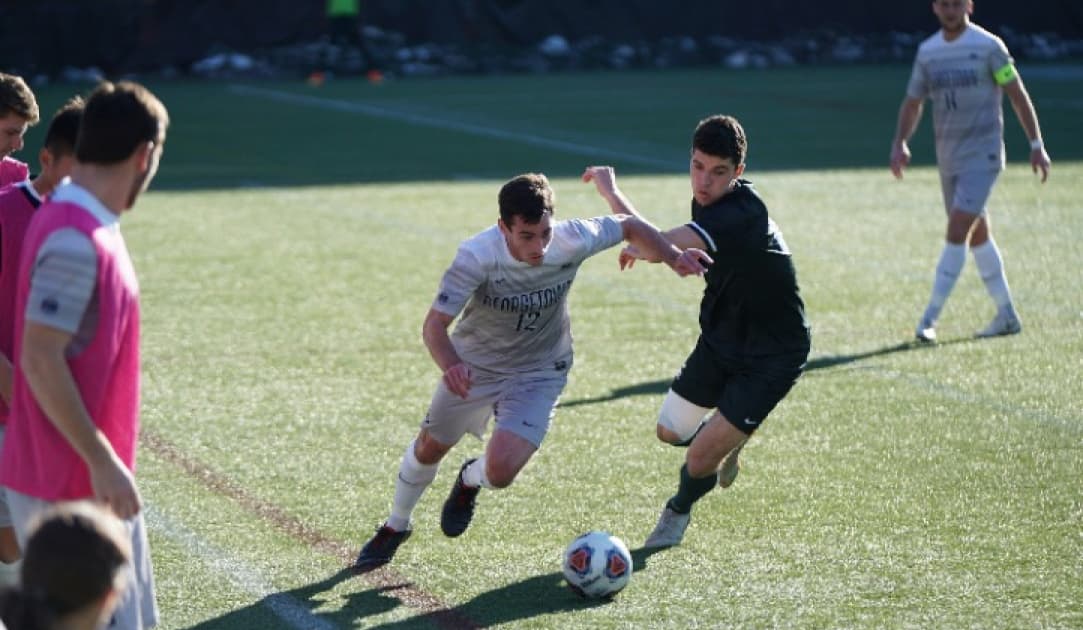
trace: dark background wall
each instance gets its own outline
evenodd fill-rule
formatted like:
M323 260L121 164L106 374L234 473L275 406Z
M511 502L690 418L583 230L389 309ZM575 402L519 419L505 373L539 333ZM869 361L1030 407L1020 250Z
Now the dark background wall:
M781 40L810 31L860 35L892 32L931 33L937 26L928 1L833 0L829 2L780 0L362 0L365 22L403 35L407 44L430 42L472 45L533 46L548 35L560 34L572 42L599 35L615 41L653 41L663 37L685 35L700 38L716 35L749 40ZM325 31L323 0L0 0L0 68L50 72L64 65L101 68L108 74L152 69L164 65L184 67L215 49L249 50L314 39ZM1079 0L977 0L975 21L998 33L1006 27L1021 33L1051 33L1068 39L1083 39L1083 3Z
M478 35L501 37L527 44L556 32L573 40L596 33L635 40L686 34L699 38L715 34L758 39L781 39L801 30L826 28L849 33L935 30L935 18L931 12L931 0L833 0L829 1L771 0L544 0L434 1L375 0L367 2L369 14L376 23L392 24L412 39L442 41L461 38L472 30L479 30ZM1038 0L1030 2L1015 0L977 0L975 20L993 27L1008 25L1023 32L1054 32L1071 37L1083 36L1083 3L1078 0Z

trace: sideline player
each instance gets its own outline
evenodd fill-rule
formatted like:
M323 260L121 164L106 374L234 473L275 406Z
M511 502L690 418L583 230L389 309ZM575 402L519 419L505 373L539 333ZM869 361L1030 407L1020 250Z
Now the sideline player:
M28 127L35 125L39 120L39 109L33 93L22 78L14 75L0 73L0 187L26 180L28 176L28 166L24 163L9 156L24 146L23 138Z
M11 362L14 340L15 300L20 258L24 236L32 215L62 179L70 174L73 165L75 147L83 106L82 98L75 97L58 110L50 122L39 158L42 171L33 181L23 181L0 190L0 444L8 420L12 391L13 366ZM11 563L19 559L19 552L4 493L0 491L0 562Z
M947 221L946 240L936 267L931 296L914 334L919 341L936 342L935 326L965 264L968 242L980 275L997 309L993 320L975 335L982 337L1017 334L1023 329L1007 283L1000 252L992 236L986 205L994 184L1005 164L1002 102L1005 91L1031 145L1030 164L1045 183L1052 163L1043 142L1036 111L1006 46L1000 39L969 20L974 8L972 0L933 0L932 9L942 28L919 46L906 94L899 110L897 128L891 151L890 169L900 179L912 156L907 143L921 119L925 98L932 102L937 160Z
M24 239L16 306L16 366L11 413L0 457L0 485L4 486L20 546L25 546L29 524L36 515L58 502L91 499L104 504L124 521L132 541L133 563L111 627L136 630L157 625L158 613L140 496L133 475L139 427L140 321L138 281L120 229L120 216L131 208L157 172L169 118L162 103L143 86L130 82L104 83L98 86L86 101L76 147L76 161L71 175L36 212Z
M662 403L656 427L657 438L666 443L688 447L680 472L677 493L667 501L655 528L643 545L648 548L679 545L689 524L692 506L715 486L730 487L739 471L738 456L747 440L794 385L804 368L812 341L789 250L776 224L769 218L766 206L744 175L747 140L742 126L732 116L714 115L699 122L693 135L690 163L691 222L665 232L666 238L680 249L705 249L714 261L705 274L706 285L699 312L700 336ZM609 201L614 212L636 214L634 209L612 181L596 181L600 193ZM621 251L621 267L630 267L642 254L634 245Z
M440 524L444 534L452 538L463 534L472 519L479 488L501 489L510 485L541 444L547 432L573 360L567 296L578 269L586 259L627 239L652 262L665 261L678 275L701 274L710 258L696 248L682 251L667 242L651 224L630 214L556 221L553 192L544 174L520 174L504 184L498 195L499 217L497 224L463 242L441 282L435 299L423 325L423 338L431 356L443 373L417 437L407 447L399 468L390 516L362 549L353 568L356 573L368 572L390 561L400 545L412 534L411 515L420 497L435 478L441 459L468 432L482 438L490 417L495 417L495 425L483 455L464 462L443 507ZM462 317L449 337L448 328L461 312Z
M131 558L131 547L124 524L107 510L87 502L64 503L50 509L32 529L18 587L0 593L0 627L25 630L66 630L110 628L109 622L118 599Z

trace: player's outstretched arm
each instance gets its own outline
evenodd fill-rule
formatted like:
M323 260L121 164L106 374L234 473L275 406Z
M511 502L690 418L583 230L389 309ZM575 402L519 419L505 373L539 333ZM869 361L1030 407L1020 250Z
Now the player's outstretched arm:
M631 246L623 250L621 256L622 268L625 268L625 263L631 264L631 259L641 259L650 262L664 262L680 276L693 275L701 275L706 272L706 265L714 261L705 252L698 248L681 248L668 241L664 235L648 222L638 217L630 215L622 215L622 226L624 237Z
M621 215L631 215L643 219L631 202L623 193L616 184L615 170L609 166L588 166L582 176L582 180L588 183L593 182L599 194L606 200L614 214Z
M468 395L472 383L470 369L459 356L450 340L448 329L455 317L431 308L423 323L423 340L434 361L443 373L443 381L445 385L452 393L465 399Z

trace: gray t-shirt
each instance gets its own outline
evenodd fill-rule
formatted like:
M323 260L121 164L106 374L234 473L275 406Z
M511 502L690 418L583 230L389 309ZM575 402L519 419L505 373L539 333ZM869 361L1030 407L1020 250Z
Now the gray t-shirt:
M541 265L533 267L512 257L500 228L496 225L461 243L454 260L443 276L433 308L452 317L464 313L451 334L452 343L461 358L471 366L495 373L518 373L550 369L564 370L569 366L572 358L572 342L567 304L567 295L579 266L589 257L622 241L623 231L619 218L611 215L588 219L575 219L553 223L553 238Z
M941 30L919 45L907 91L909 98L929 98L932 102L937 158L941 173L950 174L981 170L1001 170L1004 166L1002 84L1015 78L1013 60L1001 39L972 23L959 37L950 42L945 40Z

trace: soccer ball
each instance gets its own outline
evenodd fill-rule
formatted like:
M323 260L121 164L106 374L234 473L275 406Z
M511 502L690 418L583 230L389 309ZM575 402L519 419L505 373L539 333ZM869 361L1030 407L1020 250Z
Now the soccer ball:
M608 598L614 596L628 584L633 570L633 562L627 546L621 539L606 532L595 530L584 534L575 539L566 549L563 556L563 575L570 588L580 596L588 598Z

